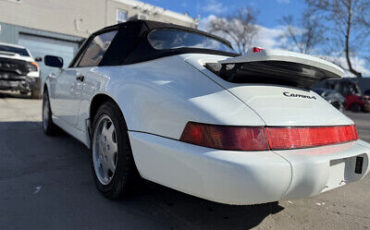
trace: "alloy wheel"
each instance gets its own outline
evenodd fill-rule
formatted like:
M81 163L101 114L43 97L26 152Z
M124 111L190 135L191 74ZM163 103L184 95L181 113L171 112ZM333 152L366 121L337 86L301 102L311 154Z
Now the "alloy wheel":
M109 184L113 178L116 170L118 157L118 149L116 133L115 127L112 121L108 115L103 115L98 121L94 131L92 147L93 163L95 172L98 179L103 185Z

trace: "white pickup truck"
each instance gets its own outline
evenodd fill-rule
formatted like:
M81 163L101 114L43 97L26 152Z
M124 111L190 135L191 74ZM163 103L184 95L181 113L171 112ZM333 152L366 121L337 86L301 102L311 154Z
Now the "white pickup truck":
M40 70L39 66L35 60L32 56L29 50L24 47L12 44L0 43L0 90L5 90L18 91L22 94L27 94L31 93L31 98L35 99L40 98L40 87L41 83L40 76Z

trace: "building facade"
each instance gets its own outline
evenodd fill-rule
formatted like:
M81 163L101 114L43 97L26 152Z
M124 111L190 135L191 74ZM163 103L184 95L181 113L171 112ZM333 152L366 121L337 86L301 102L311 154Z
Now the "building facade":
M82 41L92 33L106 26L112 25L129 20L140 19L145 19L172 23L195 28L197 25L197 21L189 16L171 11L135 0L0 0L0 42L18 44L27 47L31 52L34 57L42 57L47 54L61 56L65 61L65 66L69 63L77 51ZM43 78L52 70L40 63Z

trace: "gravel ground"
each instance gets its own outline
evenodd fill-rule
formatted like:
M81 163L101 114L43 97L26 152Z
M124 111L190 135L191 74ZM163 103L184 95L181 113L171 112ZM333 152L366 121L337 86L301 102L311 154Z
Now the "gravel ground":
M0 229L166 229L253 229L370 229L370 176L357 183L311 198L286 201L261 205L247 206L233 206L218 204L200 199L157 185L147 183L144 190L132 199L124 201L110 201L101 196L96 189L92 178L88 150L81 144L67 135L50 138L42 133L40 119L41 101L15 97L2 94L0 100ZM347 113L357 123L360 137L370 142L370 114L359 114Z

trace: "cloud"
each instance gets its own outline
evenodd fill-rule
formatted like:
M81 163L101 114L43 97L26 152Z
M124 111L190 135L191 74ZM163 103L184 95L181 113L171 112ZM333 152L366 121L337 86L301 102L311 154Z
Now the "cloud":
M283 27L268 28L263 26L257 25L258 29L258 33L255 37L253 44L256 46L263 47L267 49L277 49L282 47L286 42L286 40L281 36L285 33Z
M278 3L283 4L289 4L290 2L290 0L276 0Z
M217 18L218 17L212 14L207 17L205 17L201 18L198 24L198 28L199 30L208 31L208 26L209 22Z
M350 77L355 77L348 69L348 65L345 57L340 57L324 55L317 55L321 58L328 61L332 62L337 65L338 65L345 70L345 76ZM370 76L370 69L367 68L366 60L358 57L352 57L351 60L353 68L359 72L362 73L362 76Z
M281 48L286 41L284 39L280 39L280 38L284 33L284 29L282 26L274 28L268 28L260 25L256 25L258 28L258 32L255 37L253 44L254 46L258 46L263 47L269 49L274 49ZM210 15L207 17L205 17L200 20L198 25L198 29L205 31L208 31L208 26L209 22L217 18L219 18L215 15ZM226 38L228 37L227 35L220 33L216 33L216 35Z
M216 1L218 0L207 0L206 2L205 0L205 5L201 4L203 5L198 4L197 6L198 10L208 13L215 14L219 14L224 13L227 11L227 7L222 4L223 3Z

